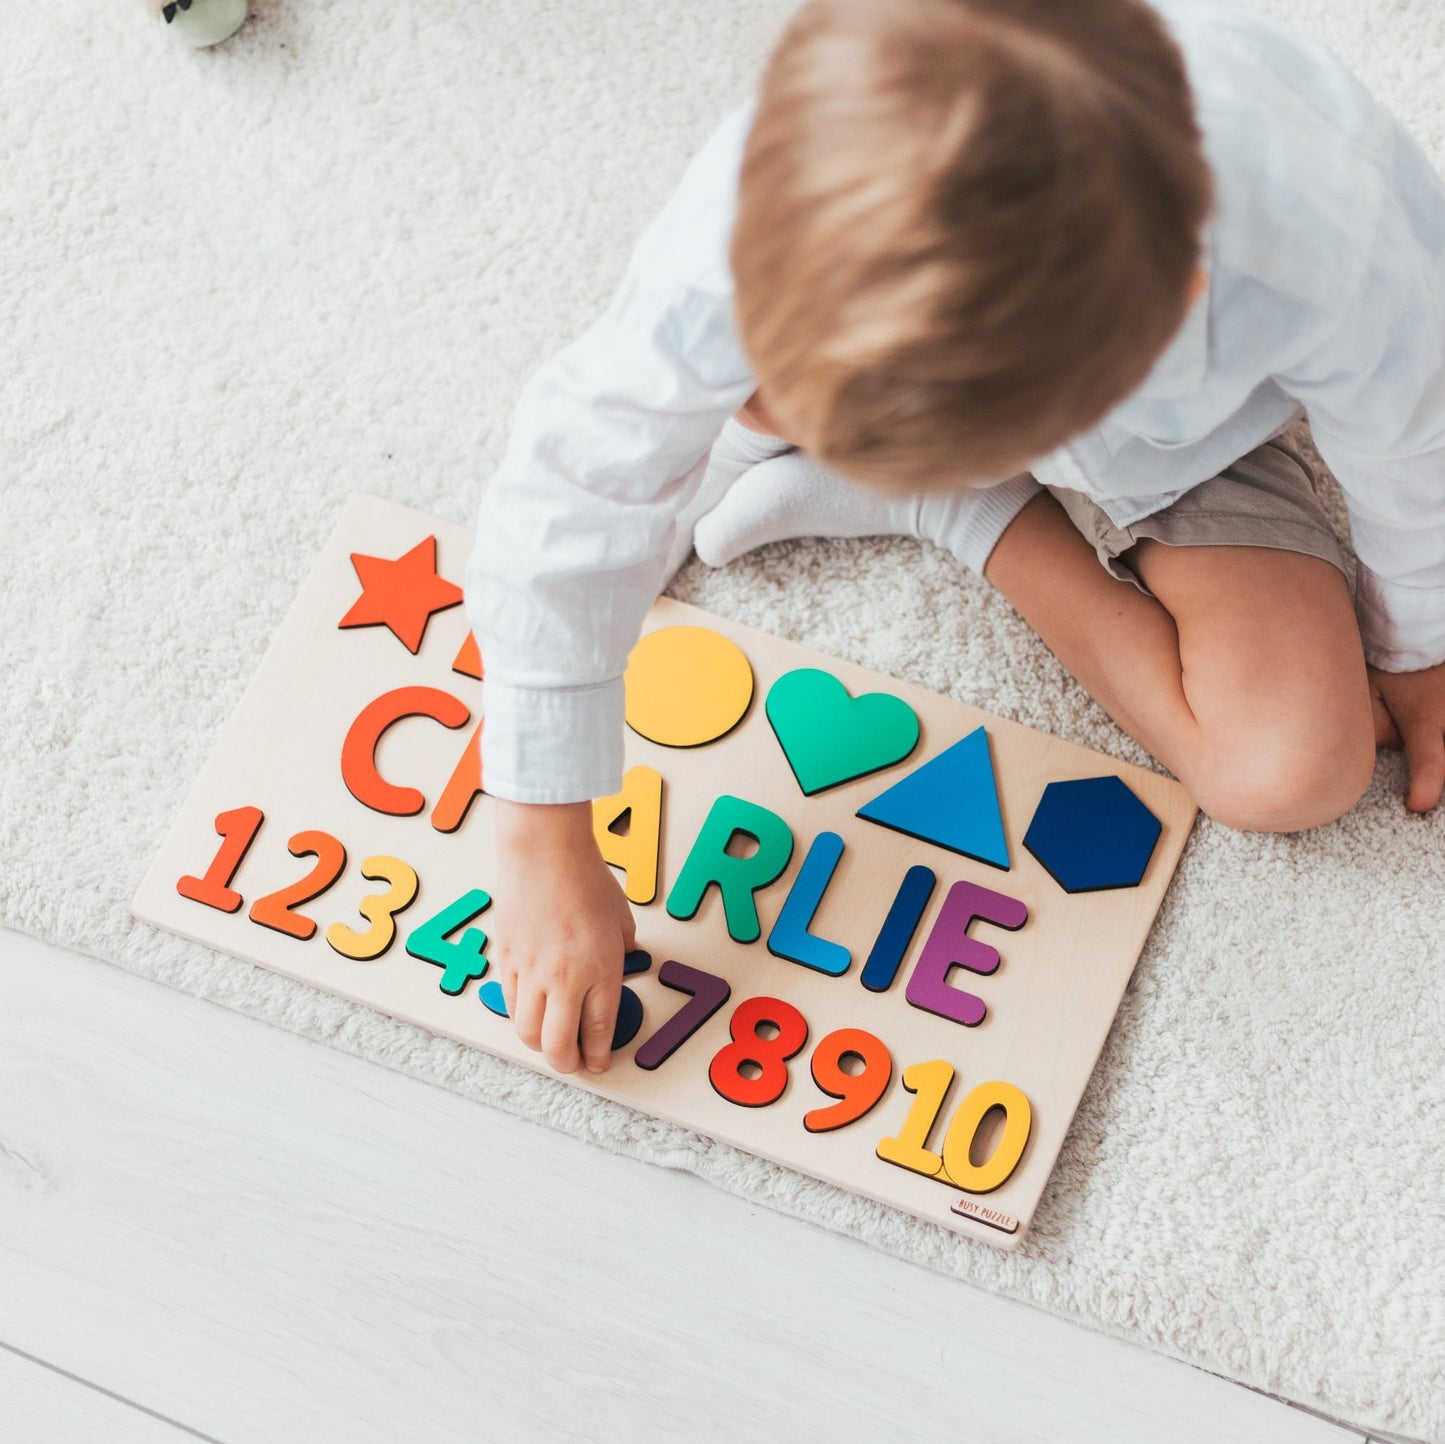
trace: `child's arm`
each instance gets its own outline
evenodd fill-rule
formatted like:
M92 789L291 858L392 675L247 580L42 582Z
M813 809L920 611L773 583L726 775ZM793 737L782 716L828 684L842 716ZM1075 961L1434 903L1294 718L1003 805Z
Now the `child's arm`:
M1411 778L1407 806L1424 812L1438 804L1445 782L1445 186L1410 137L1395 126L1393 164L1376 180L1378 207L1367 262L1341 316L1312 354L1281 381L1305 406L1319 451L1340 481L1349 509L1353 544L1360 561L1356 604L1374 689L1379 734L1404 746Z
M630 911L592 836L590 799L620 791L623 754L623 671L645 616L663 583L677 516L698 488L709 449L729 416L747 401L755 387L733 323L729 243L742 147L750 113L730 116L693 162L666 208L639 241L613 303L592 329L536 372L522 392L506 457L482 501L477 544L468 568L467 603L485 664L485 778L496 805L497 851L493 959L521 1039L562 1072L577 1069L579 1021L586 1064L599 1073L608 1065L624 952L633 938Z

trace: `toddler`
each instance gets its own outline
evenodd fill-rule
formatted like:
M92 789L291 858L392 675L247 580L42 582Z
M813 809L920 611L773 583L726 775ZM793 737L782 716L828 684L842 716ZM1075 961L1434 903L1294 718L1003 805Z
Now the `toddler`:
M809 0L786 29L753 103L723 122L638 245L617 295L595 327L536 373L523 390L507 455L485 495L466 594L487 669L487 780L497 827L497 970L518 1035L559 1071L605 1070L633 917L593 838L590 800L621 789L624 667L648 607L693 546L711 564L782 536L902 533L932 539L995 585L1114 719L1187 785L1204 811L1231 827L1285 831L1325 824L1353 806L1369 782L1377 743L1406 748L1413 810L1433 808L1445 777L1445 191L1416 146L1336 59L1304 37L1224 0ZM1307 413L1318 448L1344 487L1359 566L1355 601L1310 468L1286 429Z

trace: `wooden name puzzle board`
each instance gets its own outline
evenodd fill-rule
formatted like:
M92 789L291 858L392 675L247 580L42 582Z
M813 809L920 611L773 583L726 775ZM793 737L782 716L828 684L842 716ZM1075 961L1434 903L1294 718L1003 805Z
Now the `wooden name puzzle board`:
M629 956L610 1071L569 1081L971 1236L1011 1248L1028 1226L1190 829L1196 808L1179 783L675 602L659 600L628 668L625 790L595 806L597 836L637 912L639 951ZM161 927L546 1073L545 1060L517 1042L487 958L493 848L484 763L482 664L459 602L471 532L370 497L349 504L135 896L134 914Z

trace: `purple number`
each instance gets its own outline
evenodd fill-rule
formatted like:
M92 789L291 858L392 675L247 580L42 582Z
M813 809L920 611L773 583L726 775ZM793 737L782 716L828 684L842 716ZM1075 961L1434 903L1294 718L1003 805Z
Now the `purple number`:
M993 946L968 936L967 929L975 921L985 921L1013 931L1023 926L1028 916L1027 907L1020 901L969 882L958 882L951 888L908 983L905 998L913 1006L971 1027L981 1023L987 1011L982 999L947 982L948 975L955 965L980 975L990 975L999 967L1000 955Z
M729 1000L731 989L724 978L669 959L663 963L657 975L663 985L691 995L690 999L636 1050L635 1061L639 1067L648 1070L656 1069Z

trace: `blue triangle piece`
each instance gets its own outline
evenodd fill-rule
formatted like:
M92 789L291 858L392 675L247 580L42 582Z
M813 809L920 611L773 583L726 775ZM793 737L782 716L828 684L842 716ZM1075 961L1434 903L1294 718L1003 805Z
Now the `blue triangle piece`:
M1010 863L986 729L982 726L922 765L858 810L858 816L1007 871Z

